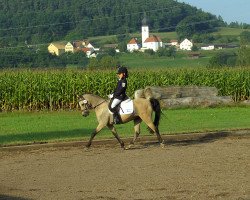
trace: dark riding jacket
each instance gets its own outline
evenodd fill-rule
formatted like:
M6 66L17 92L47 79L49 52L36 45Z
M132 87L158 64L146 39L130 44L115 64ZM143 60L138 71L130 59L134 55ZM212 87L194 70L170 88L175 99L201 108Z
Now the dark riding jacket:
M123 101L127 96L126 93L127 86L127 82L126 78L123 78L119 80L113 94L113 98L115 98Z

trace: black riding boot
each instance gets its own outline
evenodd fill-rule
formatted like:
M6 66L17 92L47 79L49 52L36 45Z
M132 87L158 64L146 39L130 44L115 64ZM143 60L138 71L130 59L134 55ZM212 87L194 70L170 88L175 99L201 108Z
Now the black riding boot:
M114 124L121 124L122 123L121 120L119 113L116 111L114 113L113 111Z

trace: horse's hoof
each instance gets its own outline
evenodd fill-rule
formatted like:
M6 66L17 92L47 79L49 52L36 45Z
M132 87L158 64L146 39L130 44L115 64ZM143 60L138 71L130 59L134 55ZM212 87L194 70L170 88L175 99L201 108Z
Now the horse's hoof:
M90 146L88 145L87 145L83 147L85 151L89 151L90 150Z
M125 148L125 146L123 145L121 145L121 149L124 150Z
M129 147L130 145L127 147L125 147L124 150L129 150L131 148Z
M132 143L128 145L127 149L130 149L134 147L134 144Z
M160 147L163 148L165 148L165 144L164 141L160 143Z
M134 146L130 144L123 149L128 150L132 148L130 147Z

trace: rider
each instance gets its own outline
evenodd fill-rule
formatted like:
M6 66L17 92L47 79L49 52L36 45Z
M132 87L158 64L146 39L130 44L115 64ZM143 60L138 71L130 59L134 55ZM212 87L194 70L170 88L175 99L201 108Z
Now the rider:
M117 85L113 93L114 94L110 94L109 97L111 100L109 104L109 108L112 113L113 113L114 123L114 124L118 124L121 123L121 118L120 120L119 112L117 108L120 103L127 98L126 92L127 86L128 71L126 67L122 66L120 66L117 71L117 75L119 79L117 83Z

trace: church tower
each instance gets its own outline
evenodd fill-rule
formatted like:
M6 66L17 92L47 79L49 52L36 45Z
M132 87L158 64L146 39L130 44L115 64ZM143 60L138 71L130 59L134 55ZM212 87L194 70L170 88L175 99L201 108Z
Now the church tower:
M141 31L142 37L142 47L145 47L145 43L144 45L145 40L149 37L149 32L148 21L146 15L146 13L144 13L144 17L142 21L142 33Z

